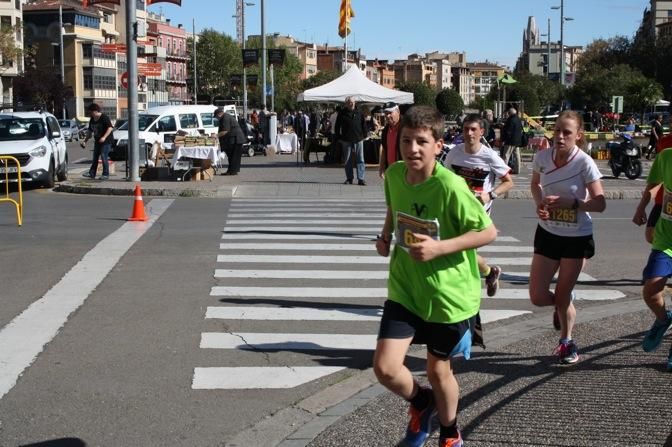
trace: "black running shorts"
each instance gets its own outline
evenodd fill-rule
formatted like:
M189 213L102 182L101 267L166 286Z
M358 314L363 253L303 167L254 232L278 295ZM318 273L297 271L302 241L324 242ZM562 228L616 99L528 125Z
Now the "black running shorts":
M593 235L573 237L555 235L538 226L535 234L534 243L534 253L551 259L558 260L563 258L576 259L589 259L593 257L595 253L595 248Z

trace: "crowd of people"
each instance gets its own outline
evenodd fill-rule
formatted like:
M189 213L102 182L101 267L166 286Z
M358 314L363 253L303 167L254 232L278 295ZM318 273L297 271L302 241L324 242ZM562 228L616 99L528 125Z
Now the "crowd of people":
M380 176L384 178L387 213L376 242L376 250L382 256L390 256L387 300L384 306L374 358L374 372L382 385L409 402L409 420L404 441L407 446L423 446L430 433L434 417L438 418L440 447L458 447L464 445L458 427L459 386L453 372L452 362L457 355L469 359L472 345L479 343L481 280L485 276L487 296L495 295L501 269L487 264L476 250L496 239L497 231L492 220L492 203L513 186L511 167L487 143L489 118L476 114L460 116L461 142L446 152L444 145L444 120L432 107L415 106L402 115L390 108L384 132ZM553 354L560 365L574 365L581 356L573 334L577 313L574 290L580 273L596 252L591 214L603 212L607 207L600 172L594 160L584 151L586 127L582 113L563 111L555 122L552 147L534 155L530 187L538 221L533 243L534 249L529 282L529 299L533 305L553 307L553 327L561 333ZM632 219L636 225L647 225L646 239L651 243L651 253L643 271L643 298L656 319L642 341L643 350L650 353L661 345L664 335L672 326L672 311L666 309L663 293L668 278L672 276L672 205L672 151L661 146L672 147L672 139L657 139L659 153L653 164L644 193ZM411 343L427 346L426 372L430 386L422 386L403 363ZM519 145L505 134L505 151L510 156ZM649 201L657 194L659 199L648 217L646 211ZM515 111L509 111L510 128L517 128ZM672 372L672 347L666 367Z

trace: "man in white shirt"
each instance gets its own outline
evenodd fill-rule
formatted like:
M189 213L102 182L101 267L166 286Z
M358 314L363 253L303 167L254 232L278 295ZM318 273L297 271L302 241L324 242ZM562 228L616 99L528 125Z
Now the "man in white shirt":
M495 151L482 144L484 129L482 120L478 114L470 114L463 119L463 134L464 142L452 148L448 153L441 156L441 160L444 166L463 177L476 197L483 205L489 215L492 209L493 201L513 187L513 182L509 168ZM478 258L479 270L485 278L487 295L494 296L497 292L501 270L499 266L489 266L479 254ZM495 178L500 178L500 184L495 187Z

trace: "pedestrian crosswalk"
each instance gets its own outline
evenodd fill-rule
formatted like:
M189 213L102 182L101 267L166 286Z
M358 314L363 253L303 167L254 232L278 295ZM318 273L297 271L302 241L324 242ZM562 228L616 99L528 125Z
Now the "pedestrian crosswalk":
M292 388L349 368L370 367L370 356L375 348L378 326L387 292L386 284L389 259L376 255L374 241L385 217L385 206L381 200L300 198L236 199L232 201L223 230L213 276L215 282L210 291L211 303L205 311L204 329L200 335L200 349L213 354L213 361L205 365L195 365L192 384L193 389L281 389ZM488 298L483 289L482 322L487 323L530 313L527 285L533 249L514 237L501 235L494 243L479 250L491 264L504 266L503 282L496 298ZM609 300L624 296L616 290L576 289L578 300ZM224 358L235 357L235 362L222 364L222 356L215 353L227 353ZM589 275L583 274L581 280L590 280Z

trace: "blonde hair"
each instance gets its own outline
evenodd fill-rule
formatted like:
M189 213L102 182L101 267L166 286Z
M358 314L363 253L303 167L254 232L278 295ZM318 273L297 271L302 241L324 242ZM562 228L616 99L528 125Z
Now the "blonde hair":
M580 136L577 140L577 146L580 148L585 150L586 141L584 131L584 122L583 118L581 114L575 111L570 110L566 110L561 112L556 120L556 123L564 119L572 120L576 122L578 127L578 132Z

